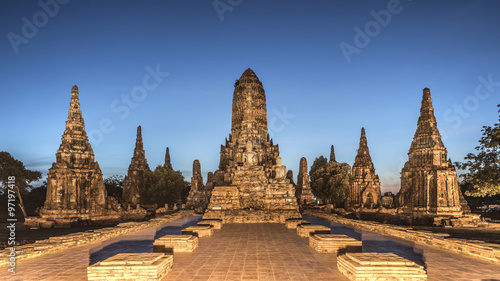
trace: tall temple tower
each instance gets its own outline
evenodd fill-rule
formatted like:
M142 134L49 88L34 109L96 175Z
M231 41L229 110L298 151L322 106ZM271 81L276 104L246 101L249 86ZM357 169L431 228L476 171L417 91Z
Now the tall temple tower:
M208 204L207 192L203 183L203 179L201 173L201 166L199 160L194 160L193 165L193 174L191 178L191 187L187 199L186 206L194 209L198 209L200 208L205 209Z
M429 88L424 88L420 113L414 138L408 153L409 159L405 164L401 172L401 189L396 196L396 202L399 206L411 212L416 216L459 216L468 211L468 207L459 187L457 177L456 171L450 159L447 159L447 151L443 144L437 125L432 104L432 100Z
M80 220L89 220L94 218L107 212L107 193L105 187L101 170L98 163L95 161L93 150L89 142L86 132L79 101L79 91L76 85L71 88L71 97L70 106L66 123L66 128L62 136L62 142L56 154L56 161L49 170L47 181L47 191L46 200L40 212L42 218L48 220L57 221L65 220L65 223L71 224Z
M141 126L138 126L137 129L136 146L135 144L134 153L131 162L128 169L128 173L124 180L123 185L123 189L122 198L124 205L130 205L134 207L138 204L140 200L139 187L139 182L143 172L150 169L145 156L145 151L143 147L142 131Z
M375 169L369 153L366 136L364 127L363 129L362 127L359 148L352 169L352 173L354 177L354 181L350 188L346 204L346 208L354 209L360 207L369 208L378 207L381 203L381 194L379 177L375 173Z
M214 188L211 195L211 200L204 218L220 218L227 222L279 222L291 217L300 217L294 187L286 177L287 169L281 163L278 145L274 145L268 134L267 124L266 95L262 84L251 69L247 69L236 82L233 97L231 133L228 140L221 147L219 168L212 178Z
M295 195L297 197L299 205L303 207L307 205L313 205L317 203L312 192L309 179L308 170L307 160L305 157L301 157L299 165L299 172L297 178L296 192Z

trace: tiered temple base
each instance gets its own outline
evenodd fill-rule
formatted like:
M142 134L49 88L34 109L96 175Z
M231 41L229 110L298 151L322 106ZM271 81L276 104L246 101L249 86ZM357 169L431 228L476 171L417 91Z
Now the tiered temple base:
M227 210L212 210L214 209L206 211L203 217L204 220L216 219L220 219L224 223L285 223L287 219L294 218L300 218L301 216L299 212L294 210Z
M173 261L173 255L167 255L163 253L121 253L97 263L87 268L87 274L88 280L137 280L152 281L161 280L172 269Z
M192 252L198 247L199 239L197 236L189 235L166 235L157 239L156 239L153 245L153 252L163 252L167 253L172 252Z
M310 225L311 223L305 220L299 219L290 219L285 222L285 227L288 229L295 229L300 225Z
M321 225L298 225L297 228L297 234L302 237L308 237L312 234L330 234L331 230L331 229L325 226Z
M186 228L182 230L182 234L185 235L194 235L198 237L210 237L213 235L214 231L212 227L210 226L205 225L203 226L191 226Z
M362 242L346 235L330 234L317 234L309 236L309 243L310 247L314 248L317 252L324 253L337 253L338 251L345 252L361 252L362 248Z
M223 224L222 221L223 220L215 219L211 219L207 220L203 220L197 223L201 226L205 225L209 225L213 227L213 229L221 229Z
M348 279L355 281L384 280L419 281L423 281L427 280L427 275L423 266L418 265L413 262L392 253L347 253L338 257L337 262L337 266L340 272L344 274Z

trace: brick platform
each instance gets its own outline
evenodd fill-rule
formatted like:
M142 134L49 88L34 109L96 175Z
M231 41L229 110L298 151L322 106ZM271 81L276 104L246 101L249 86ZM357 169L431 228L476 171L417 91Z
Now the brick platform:
M325 226L321 225L298 225L297 228L297 234L302 237L309 237L310 234L319 233L326 234L330 234L331 229Z
M302 225L300 224L306 225L310 225L310 222L306 221L307 220L297 219L290 219L285 222L285 227L288 229L296 229L298 225Z
M176 252L193 252L198 246L199 239L197 236L189 235L166 235L157 239L156 239L153 245L153 252L164 252L166 253L171 251Z
M173 260L173 255L166 255L163 253L121 253L97 263L87 268L87 276L89 281L94 280L134 280L153 281L160 280L172 270Z
M191 226L182 230L182 234L193 235L194 235L198 237L210 237L213 235L214 231L212 227L210 226Z
M210 225L215 229L221 229L223 224L222 220L218 219L206 219L208 220L203 220L199 222L198 221L198 225Z
M413 262L392 253L347 253L338 257L337 264L338 270L351 280L356 281L380 280L421 281L427 280L427 274L423 266L418 265Z
M330 234L317 234L309 236L309 246L313 248L318 252L323 253L336 253L340 250L346 252L361 252L362 248L362 242L346 235Z

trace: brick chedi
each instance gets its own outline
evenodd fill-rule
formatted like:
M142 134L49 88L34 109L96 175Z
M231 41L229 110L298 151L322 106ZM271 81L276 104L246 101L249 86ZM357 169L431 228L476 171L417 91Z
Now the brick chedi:
M310 186L310 183L308 173L307 161L305 157L300 158L299 172L297 178L296 192L295 194L300 205L302 206L306 205L315 204L316 202Z
M164 168L168 170L173 170L171 162L171 160L169 152L169 147L166 148L166 149L164 165Z
M40 223L56 227L66 227L83 222L96 221L102 219L110 219L109 215L113 213L116 217L120 217L108 209L108 200L101 170L94 158L94 154L85 130L85 126L80 107L78 86L74 85L71 91L71 99L66 128L62 137L62 142L56 154L56 161L48 171L46 201L40 211Z
M207 194L204 187L203 183L203 179L201 173L201 166L199 160L194 160L193 165L193 174L191 180L191 188L187 199L186 206L190 208L197 209L205 209L208 204Z
M140 198L139 189L139 185L140 179L144 171L150 170L149 166L145 157L145 151L143 145L141 126L138 126L137 130L137 134L136 143L133 156L131 162L128 169L128 173L124 180L123 185L123 189L122 198L124 205L135 207L139 202Z
M423 97L421 105L420 113L414 138L408 153L409 159L405 164L401 172L401 188L399 192L396 196L396 203L405 210L413 213L414 216L459 216L468 209L458 184L456 171L450 159L447 159L447 151L442 141L437 125L432 104L432 100L429 88L423 89Z
M353 167L352 168L352 173L354 177L354 181L350 188L346 204L346 208L353 209L361 207L364 208L371 208L378 207L381 203L381 198L380 181L378 175L375 174L375 169L369 153L366 136L364 127L362 128L359 146Z
M286 177L287 169L281 163L278 145L274 145L268 134L266 104L266 96L262 84L251 69L247 69L236 83L233 96L231 133L228 140L221 147L219 168L214 174L213 178L214 186L209 205L204 218L212 218L221 219L225 222L283 222L288 218L300 217L294 187Z
M331 151L330 155L329 162L336 162L336 159L334 149L334 147L335 146L331 145Z

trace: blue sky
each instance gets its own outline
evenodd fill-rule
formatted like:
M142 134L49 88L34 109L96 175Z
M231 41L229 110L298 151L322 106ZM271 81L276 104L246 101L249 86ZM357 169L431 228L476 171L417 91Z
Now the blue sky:
M191 177L192 161L199 158L204 176L218 167L220 147L230 132L231 106L234 81L250 66L262 82L266 91L270 135L279 146L284 165L297 175L300 157L306 156L310 168L315 158L321 155L328 156L330 145L335 145L337 160L352 165L358 148L361 127L365 127L372 159L382 184L382 191L399 191L399 173L405 161L416 128L423 88L430 87L439 129L452 161L461 161L466 154L473 151L481 135L481 127L497 122L500 87L500 32L500 1L254 1L247 0L187 1L71 1L65 0L17 1L0 1L0 74L2 78L0 85L0 150L7 151L30 168L47 173L59 147L67 116L71 87L76 84L80 90L80 101L86 126L96 156L105 177L115 174L125 174L133 153L137 125L142 126L146 156L151 167L163 164L165 149L169 145L174 169L182 171L187 180ZM155 79L149 79L150 72L159 72ZM148 90L140 91L146 78Z

